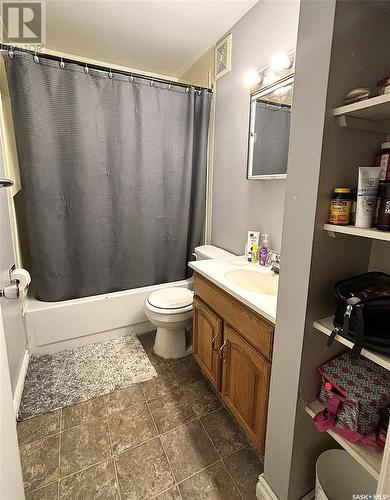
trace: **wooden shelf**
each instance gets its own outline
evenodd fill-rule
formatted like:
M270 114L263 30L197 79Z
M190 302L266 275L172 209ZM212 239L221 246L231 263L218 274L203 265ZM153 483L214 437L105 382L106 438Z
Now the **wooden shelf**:
M339 107L334 110L333 115L339 118L340 126L359 129L376 132L385 133L390 133L390 93L378 96L369 99Z
M331 236L335 236L335 233L375 239L383 241L390 241L390 232L380 231L374 228L359 228L352 225L348 225L346 226L342 225L324 224L324 230L328 231Z
M371 360L377 364L383 367L390 371L390 355L387 355L370 351L366 349L362 349L361 355ZM328 336L330 335L334 327L333 322L333 316L331 316L314 322L314 328ZM353 348L353 343L346 339L341 336L337 335L334 339L342 344L350 348Z
M343 438L332 430L328 430L328 434L334 439L356 460L376 479L378 479L380 472L383 455L383 452L378 452L371 448L361 444L355 443L351 443ZM317 400L308 404L305 408L306 413L312 417L314 417L317 413L323 409L323 404Z

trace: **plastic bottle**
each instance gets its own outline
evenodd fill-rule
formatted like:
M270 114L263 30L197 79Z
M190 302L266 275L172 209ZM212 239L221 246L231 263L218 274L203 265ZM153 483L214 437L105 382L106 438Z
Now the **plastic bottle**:
M381 168L380 181L386 180L390 180L390 140L381 144L381 148L378 152L376 156L375 165L376 166Z
M271 249L270 244L268 240L268 234L262 234L261 237L261 244L258 251L258 259L259 265L264 266L269 266L270 264L270 255Z

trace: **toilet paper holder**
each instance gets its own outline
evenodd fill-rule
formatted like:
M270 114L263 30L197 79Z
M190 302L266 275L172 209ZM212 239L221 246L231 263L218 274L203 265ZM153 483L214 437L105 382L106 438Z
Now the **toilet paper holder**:
M10 284L6 286L2 289L0 289L0 297L3 297L7 299L18 299L22 290L26 289L31 282L31 277L28 271L24 269L19 269L14 266L9 270Z

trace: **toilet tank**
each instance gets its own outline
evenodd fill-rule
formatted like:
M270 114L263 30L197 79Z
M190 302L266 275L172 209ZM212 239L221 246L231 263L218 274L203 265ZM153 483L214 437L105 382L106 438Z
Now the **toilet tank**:
M194 255L196 258L196 260L215 259L230 258L236 256L231 253L219 248L212 245L203 245L195 248L194 251Z

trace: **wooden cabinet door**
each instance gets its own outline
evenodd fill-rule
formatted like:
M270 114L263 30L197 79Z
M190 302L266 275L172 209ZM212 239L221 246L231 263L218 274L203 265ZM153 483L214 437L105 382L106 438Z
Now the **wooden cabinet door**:
M225 323L224 328L224 345L222 349L223 363L222 395L225 402L239 421L257 450L263 454L264 450L270 371L270 364L237 333Z
M222 343L222 320L215 313L195 296L193 306L193 354L196 360L215 388L220 392L221 384L221 359L219 356L219 349Z

